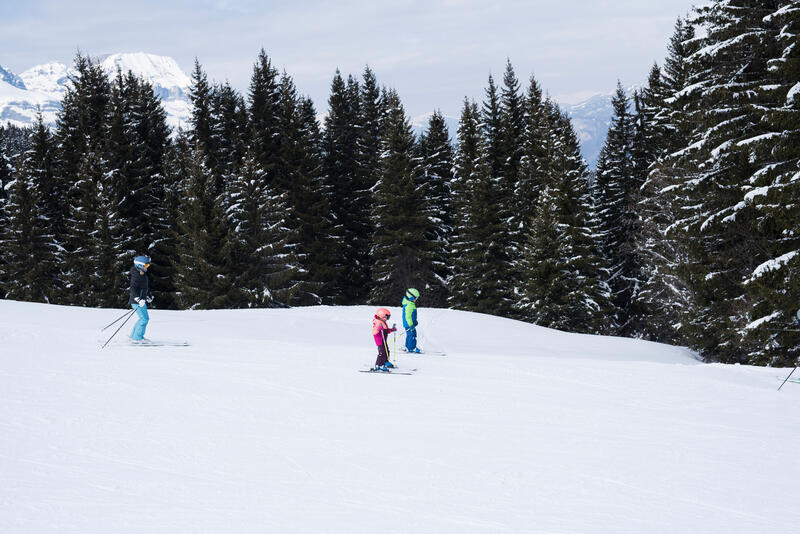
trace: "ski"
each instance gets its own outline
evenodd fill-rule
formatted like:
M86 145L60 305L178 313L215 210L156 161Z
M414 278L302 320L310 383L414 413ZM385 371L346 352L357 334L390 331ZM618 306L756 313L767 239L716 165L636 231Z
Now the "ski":
M787 377L784 377L776 376L777 379L783 382L785 379L786 381L790 382L800 384L800 378L790 378L787 381L786 378Z
M117 347L187 347L192 345L187 341L178 342L164 341L149 341L151 342L140 343L124 342L111 344L110 346Z
M414 352L410 352L406 349L404 348L400 348L401 352L412 355L434 355L445 356L446 354L445 352L441 351L433 351L423 350L421 349L419 353Z
M152 347L187 347L191 345L187 342L152 342L154 343L136 344L132 344L128 346Z
M402 371L389 370L385 371L380 371L372 368L365 370L362 369L358 371L363 373L382 374L390 374L407 375L411 375L415 374L414 372Z

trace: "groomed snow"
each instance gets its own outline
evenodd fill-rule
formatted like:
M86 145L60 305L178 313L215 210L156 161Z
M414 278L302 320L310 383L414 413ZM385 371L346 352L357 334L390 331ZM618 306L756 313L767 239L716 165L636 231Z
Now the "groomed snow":
M421 345L448 355L397 356L398 366L419 369L414 376L385 376L355 372L375 360L371 331L372 307L320 307L283 310L199 311L152 311L148 337L157 340L189 340L191 347L133 347L117 344L99 351L100 328L125 312L0 301L0 533L266 533L676 533L767 533L796 531L800 522L800 447L800 384L788 383L779 393L777 377L788 370L699 364L686 349L627 339L566 334L518 322L469 313L420 308Z

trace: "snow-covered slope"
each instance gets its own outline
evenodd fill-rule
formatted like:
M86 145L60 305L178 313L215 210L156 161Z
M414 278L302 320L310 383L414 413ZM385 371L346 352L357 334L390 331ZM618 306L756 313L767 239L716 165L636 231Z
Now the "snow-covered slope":
M62 63L53 62L35 66L25 71L18 77L0 67L0 122L8 122L21 126L32 124L35 120L36 105L42 106L44 121L51 126L55 123L56 112L60 109L60 103L69 81L69 76L75 72ZM129 70L149 81L157 94L163 101L169 124L174 127L187 124L191 110L188 94L191 80L173 59L168 57L142 53L120 53L95 57L112 80L116 76L118 68L124 73ZM4 85L4 72L20 81L22 85L12 86L18 91L10 92Z
M684 349L627 339L572 335L484 315L420 308L422 346L446 351L447 355L397 356L399 367L419 370L412 376L356 373L375 360L370 327L373 307L321 307L280 310L152 312L147 336L157 340L190 340L191 347L135 347L118 344L99 350L100 328L124 312L0 301L0 533L180 533L184 532L469 533L767 533L795 531L800 523L800 502L797 498L800 385L791 383L776 393L783 370L700 364Z

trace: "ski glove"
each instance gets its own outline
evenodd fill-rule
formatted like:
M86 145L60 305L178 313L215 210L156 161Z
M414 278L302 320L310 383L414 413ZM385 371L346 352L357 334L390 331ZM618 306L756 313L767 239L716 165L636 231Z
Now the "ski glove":
M146 301L148 304L152 302L154 299L154 297L152 296L148 296L146 299Z
M139 298L135 298L134 300L140 307L144 306L146 302L145 299Z

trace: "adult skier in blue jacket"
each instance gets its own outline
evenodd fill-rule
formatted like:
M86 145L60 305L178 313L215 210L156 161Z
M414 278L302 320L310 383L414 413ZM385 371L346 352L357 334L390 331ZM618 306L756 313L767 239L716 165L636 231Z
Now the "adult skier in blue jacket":
M147 304L152 302L153 298L150 293L149 283L149 279L146 273L151 261L148 256L135 256L130 273L130 290L129 303L136 312L139 321L134 325L130 338L133 343L139 344L147 341L144 337L146 327L149 321L149 316L147 310Z
M417 316L416 301L419 297L420 293L416 288L409 288L402 302L403 311L402 315L403 325L406 331L406 340L405 347L408 352L419 353L422 351L417 346L417 335L416 328L418 325Z

